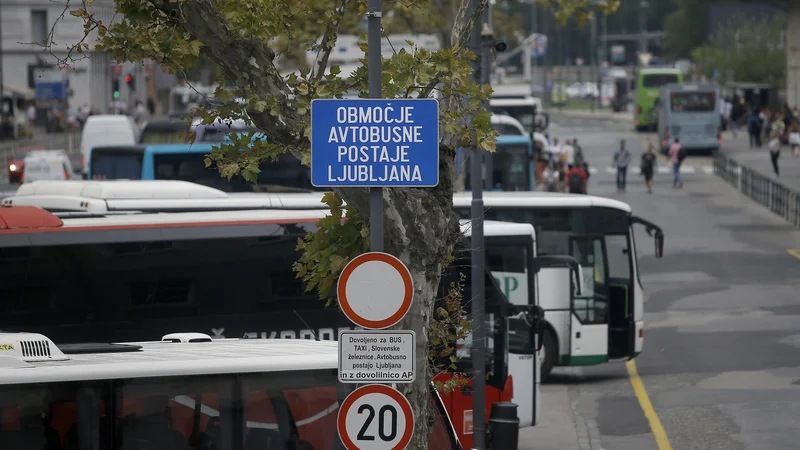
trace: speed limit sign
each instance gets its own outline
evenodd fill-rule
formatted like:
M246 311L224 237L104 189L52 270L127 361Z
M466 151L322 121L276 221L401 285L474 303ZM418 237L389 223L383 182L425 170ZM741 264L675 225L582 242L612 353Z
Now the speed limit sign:
M409 402L399 391L384 385L373 384L362 387L349 394L340 407L337 419L338 432L344 446L349 450L404 450L410 442L414 428L414 416Z

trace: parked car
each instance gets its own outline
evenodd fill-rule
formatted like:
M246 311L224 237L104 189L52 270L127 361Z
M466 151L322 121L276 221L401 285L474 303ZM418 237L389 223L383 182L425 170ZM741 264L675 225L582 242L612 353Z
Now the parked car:
M65 151L61 150L37 150L28 152L23 161L24 169L20 182L27 183L42 180L68 180L72 178L73 170L72 165Z

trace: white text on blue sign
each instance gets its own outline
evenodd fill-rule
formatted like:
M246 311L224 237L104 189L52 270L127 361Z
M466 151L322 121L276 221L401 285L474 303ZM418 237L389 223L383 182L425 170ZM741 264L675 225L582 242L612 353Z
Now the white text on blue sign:
M393 186L424 187L438 185L438 102L432 99L416 100L315 100L312 104L312 184L316 186L349 186L372 187Z

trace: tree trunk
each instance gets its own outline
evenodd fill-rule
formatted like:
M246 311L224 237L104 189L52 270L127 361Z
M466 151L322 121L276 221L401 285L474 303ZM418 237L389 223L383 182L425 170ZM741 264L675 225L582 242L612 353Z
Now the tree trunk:
M438 187L425 189L409 188L384 188L384 217L385 251L397 257L405 263L411 273L414 285L414 296L410 311L395 329L413 330L417 335L416 350L416 382L397 386L408 399L415 414L415 434L408 448L425 450L431 429L432 418L428 392L433 378L428 359L428 332L430 328L434 304L445 262L451 254L460 234L458 218L452 207L454 158L454 150L443 145L440 149L440 178ZM366 218L369 218L369 198L366 189L343 189L337 190L346 202Z

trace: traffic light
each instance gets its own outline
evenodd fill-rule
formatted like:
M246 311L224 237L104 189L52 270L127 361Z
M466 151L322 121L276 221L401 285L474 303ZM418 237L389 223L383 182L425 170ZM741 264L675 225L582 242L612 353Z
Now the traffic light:
M120 86L119 79L115 77L113 78L112 79L112 94L114 99L118 99L120 96Z
M125 81L128 86L131 90L135 90L134 79L131 75L126 75L125 77Z

